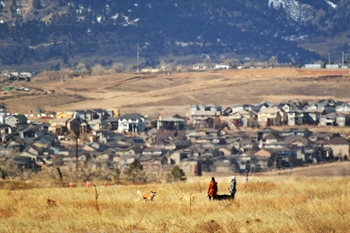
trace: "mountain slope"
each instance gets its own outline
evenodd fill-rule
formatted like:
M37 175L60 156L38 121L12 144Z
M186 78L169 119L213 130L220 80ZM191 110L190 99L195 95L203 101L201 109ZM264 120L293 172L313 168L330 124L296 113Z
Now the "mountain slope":
M157 0L112 1L108 0L91 1L81 0L17 0L7 1L1 0L0 5L0 58L3 65L23 64L34 62L54 61L60 65L71 66L82 58L89 59L88 66L97 63L109 65L117 61L127 61L135 64L136 44L140 46L140 55L144 66L155 66L162 60L178 62L200 62L209 57L213 61L224 59L233 59L243 62L255 60L274 60L277 53L279 63L299 63L312 62L325 59L328 53L338 54L349 49L350 23L348 25L350 0L322 0L318 1L304 0L223 0L219 1L205 0L180 1L170 0L161 1ZM332 38L342 38L334 41L329 50L319 49L317 45Z

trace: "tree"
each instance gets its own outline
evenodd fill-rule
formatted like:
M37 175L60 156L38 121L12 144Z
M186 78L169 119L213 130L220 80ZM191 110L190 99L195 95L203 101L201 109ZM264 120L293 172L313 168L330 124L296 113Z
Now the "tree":
M144 182L145 180L145 174L143 171L143 167L141 163L137 160L135 159L129 166L129 167L124 173L128 178L132 180L133 184L137 180Z
M174 166L169 174L167 175L166 180L168 182L169 182L186 181L187 179L184 172L180 167L176 165L177 166Z

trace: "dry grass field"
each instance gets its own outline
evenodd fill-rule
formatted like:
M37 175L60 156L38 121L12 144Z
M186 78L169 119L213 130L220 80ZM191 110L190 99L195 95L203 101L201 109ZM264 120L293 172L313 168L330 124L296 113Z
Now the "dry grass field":
M5 185L0 191L1 198L0 207L0 232L110 232L231 232L296 232L300 233L319 232L349 232L350 226L350 179L341 176L333 177L317 177L267 176L261 177L251 176L248 183L243 176L237 176L237 193L234 201L209 202L206 196L207 188L210 177L197 177L189 179L186 183L135 185L110 185L106 187L96 182L96 187L58 188L40 188L25 190L7 189ZM157 195L153 202L149 202L137 200L137 189L143 192L156 191ZM227 193L227 187L229 183L229 177L216 177L220 194ZM178 201L181 196L190 196L191 192L198 196L193 203Z
M75 78L62 80L50 80L45 73L40 74L29 83L17 82L10 85L17 86L22 86L31 88L30 92L6 92L1 92L0 101L6 104L11 112L27 113L31 111L35 113L38 106L48 111L59 111L77 109L100 108L118 108L122 113L138 112L142 114L152 116L177 114L186 115L190 104L207 104L212 103L221 105L225 107L237 104L247 103L254 104L264 101L276 102L296 98L303 100L314 100L328 98L346 101L350 101L350 78L349 69L325 70L327 69L317 70L285 68L267 69L222 70L202 72L184 72L170 74L115 73L97 76L79 76Z

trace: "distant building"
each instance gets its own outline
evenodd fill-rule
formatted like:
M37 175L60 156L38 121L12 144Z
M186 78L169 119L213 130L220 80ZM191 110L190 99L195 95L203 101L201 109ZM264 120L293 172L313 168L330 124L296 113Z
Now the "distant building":
M321 69L322 67L322 65L320 64L305 64L304 68L309 69Z
M4 124L4 119L7 115L7 109L5 105L0 105L0 123L3 124Z
M230 66L229 65L221 64L215 64L214 69L230 69Z
M337 64L326 64L325 68L328 69L338 69L341 67Z

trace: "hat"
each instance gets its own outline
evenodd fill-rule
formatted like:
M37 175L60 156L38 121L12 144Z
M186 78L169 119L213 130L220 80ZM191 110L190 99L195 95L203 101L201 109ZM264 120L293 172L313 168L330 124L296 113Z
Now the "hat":
M231 179L234 180L236 179L235 176L232 176Z

